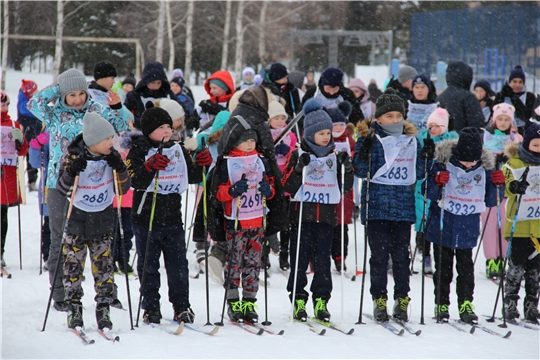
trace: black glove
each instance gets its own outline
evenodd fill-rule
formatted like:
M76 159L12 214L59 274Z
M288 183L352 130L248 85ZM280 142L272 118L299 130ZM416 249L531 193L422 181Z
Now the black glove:
M501 153L496 155L496 168L500 168L500 166L508 161L508 158L503 154L505 153Z
M78 174L86 169L87 164L87 160L83 157L79 156L72 160L73 161L68 161L68 166L66 170L70 176L74 177L78 175Z
M258 189L261 194L266 197L268 197L272 195L272 190L270 185L267 181L263 180L261 181L260 181L258 185Z
M194 111L194 113L187 119L186 124L186 129L189 130L194 130L199 128L200 126L200 117L196 111Z
M433 160L435 151L435 144L432 138L426 138L424 141L424 146L421 151L420 156L422 159Z
M242 194L248 191L249 187L249 183L247 179L243 178L241 180L237 181L234 185L229 188L229 194L234 197L238 197Z
M515 94L514 93L511 87L507 84L505 84L501 90L501 95L503 95L505 97L511 97Z
M369 135L365 138L364 139L360 149L359 158L364 161L368 160L371 150L373 143L373 137Z
M290 146L286 145L288 144L281 143L275 146L275 154L278 155L284 155L284 156L288 154L290 150Z
M203 112L214 115L216 115L221 111L225 110L225 108L220 105L216 103L214 103L209 100L204 100L199 103L199 105Z
M343 151L336 155L337 161L339 165L343 165L345 169L345 173L346 171L348 173L352 171L352 164L351 159L347 152Z
M311 160L311 158L309 154L307 153L303 153L299 156L295 169L298 172L302 172L303 168L309 164Z
M121 156L117 150L111 147L111 151L109 155L105 156L105 159L110 167L118 172L121 172L125 170L125 165L123 160Z
M521 181L520 181L515 180L510 183L509 187L509 191L514 194L517 194L524 195L527 189L530 184L526 181L525 180Z

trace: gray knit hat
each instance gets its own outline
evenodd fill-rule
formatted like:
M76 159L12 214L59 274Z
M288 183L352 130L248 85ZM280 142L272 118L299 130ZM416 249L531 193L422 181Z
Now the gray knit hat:
M83 119L83 140L87 146L93 146L115 134L113 127L110 123L95 112L87 112Z
M396 111L400 112L405 118L405 109L403 100L397 95L394 89L389 87L385 91L377 100L376 105L375 118L378 118L387 112Z
M406 65L402 67L401 67L398 72L398 81L401 83L405 83L407 80L412 79L417 75L417 72L413 67Z
M308 139L310 142L314 143L314 135L318 132L326 129L332 131L333 127L332 119L330 117L327 112L323 110L322 104L315 98L307 100L303 108L303 111L305 115L304 124L304 138Z
M88 92L88 86L87 81L83 73L76 69L72 68L60 74L58 78L59 92L61 99L64 99L65 96L70 93L77 90L83 90Z

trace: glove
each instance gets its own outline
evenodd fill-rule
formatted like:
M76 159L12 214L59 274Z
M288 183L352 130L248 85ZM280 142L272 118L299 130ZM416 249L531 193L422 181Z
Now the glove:
M204 100L199 103L199 105L203 112L214 115L216 115L221 111L226 109L220 105L216 103L214 103L209 100Z
M234 197L238 197L242 194L248 191L249 187L249 183L247 179L243 178L235 183L234 185L229 188L229 194Z
M505 161L508 161L508 158L503 154L505 153L501 153L496 155L496 167L498 167L502 164L507 162Z
M347 173L352 171L352 164L351 159L347 152L343 151L336 155L337 161L339 165L343 165Z
M272 190L270 185L267 181L263 180L259 182L258 186L258 190L263 196L268 197L272 195Z
M204 150L196 154L195 159L197 165L201 167L205 166L209 166L212 164L213 160L210 152L208 149L204 149Z
M188 119L186 122L186 128L187 130L191 130L198 129L200 126L200 117L195 111L192 116L188 118Z
M526 181L525 180L521 181L520 181L515 180L510 183L509 187L509 191L514 194L517 194L524 195L527 189L530 184Z
M165 170L170 161L167 157L161 154L157 153L147 159L144 165L145 169L150 173L155 171L158 170Z
M16 128L13 128L12 131L12 136L13 140L17 143L17 146L21 146L23 143L23 136L22 131Z
M49 142L50 136L48 132L44 132L42 133L35 137L37 138L32 139L30 145L35 149L40 150L42 147L43 146Z
M298 172L302 172L303 168L309 164L311 160L311 158L309 154L307 153L303 153L298 159L295 169Z
M435 177L435 181L436 185L440 187L448 183L449 182L450 174L448 171L438 171Z
M69 165L66 170L70 176L74 177L78 175L78 174L86 169L87 164L87 160L83 157L76 157L74 160L69 163Z
M492 172L492 174L491 179L494 185L498 187L500 187L504 185L505 181L504 172L503 174L502 170L496 170Z
M123 160L121 156L117 150L113 148L111 148L111 152L109 155L105 156L105 160L107 161L108 165L112 167L115 171L121 172L125 170L125 165Z
M290 146L287 145L283 143L281 143L275 146L275 151L276 155L284 155L284 156L288 154L290 150Z
M368 160L370 152L372 147L373 141L373 137L368 135L363 141L362 145L360 149L360 153L359 155L360 159L365 161Z
M432 138L426 138L424 142L424 146L421 151L420 156L421 158L429 160L433 160L435 151L435 144Z

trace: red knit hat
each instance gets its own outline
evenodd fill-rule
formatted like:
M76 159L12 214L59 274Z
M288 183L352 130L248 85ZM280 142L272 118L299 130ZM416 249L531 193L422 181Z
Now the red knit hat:
M35 81L22 79L22 84L20 89L25 95L29 100L30 98L35 91L36 91L38 87L36 83L34 82Z

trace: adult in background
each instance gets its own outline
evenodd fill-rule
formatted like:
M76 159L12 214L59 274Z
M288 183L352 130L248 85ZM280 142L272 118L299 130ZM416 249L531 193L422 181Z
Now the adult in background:
M391 78L387 86L393 88L398 96L403 99L405 103L412 97L412 84L414 77L418 74L416 70L412 67L407 65L403 65L399 70L397 79Z
M288 76L289 76L287 68L283 64L276 62L270 66L269 70L261 72L261 75L264 74L263 82L260 84L264 87L269 89L279 102L280 97L286 101L285 110L290 117L293 117L302 110L302 94L300 90L294 86L294 84L290 82Z

